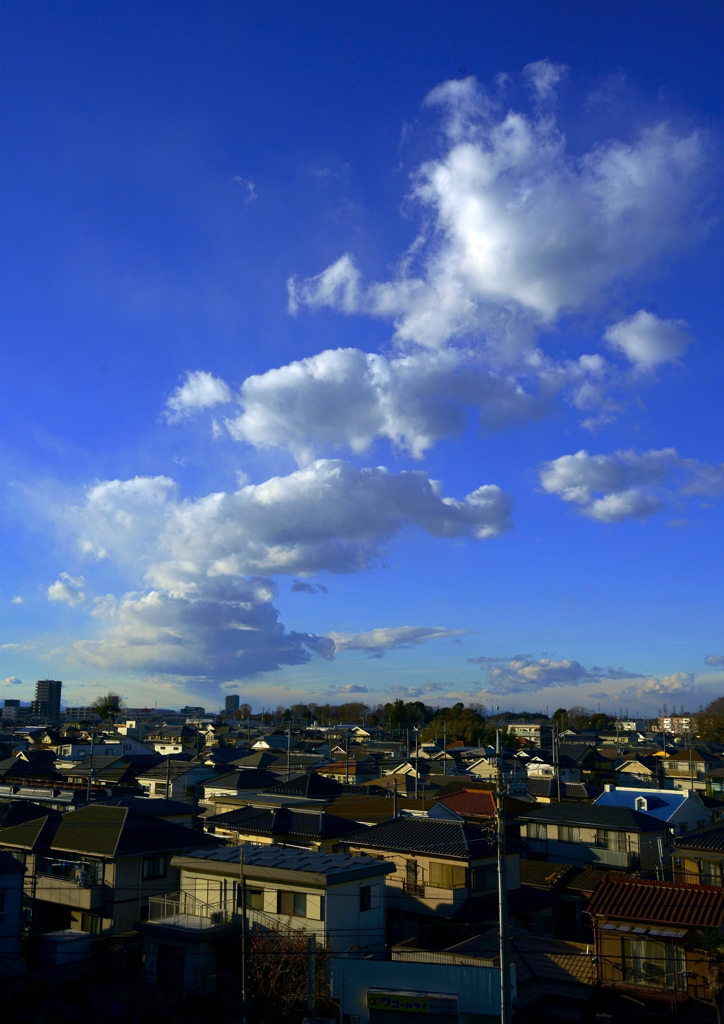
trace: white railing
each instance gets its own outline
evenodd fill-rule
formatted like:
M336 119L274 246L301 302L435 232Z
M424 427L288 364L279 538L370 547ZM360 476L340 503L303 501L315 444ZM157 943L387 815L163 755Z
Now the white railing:
M193 929L206 929L229 923L233 920L233 908L224 903L205 903L189 893L182 891L149 898L149 922Z

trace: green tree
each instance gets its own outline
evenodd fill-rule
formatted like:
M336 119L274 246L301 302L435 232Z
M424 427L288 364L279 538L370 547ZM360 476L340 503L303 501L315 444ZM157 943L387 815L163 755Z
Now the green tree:
M119 695L109 692L105 695L97 698L91 706L103 721L114 721L126 707L125 699Z

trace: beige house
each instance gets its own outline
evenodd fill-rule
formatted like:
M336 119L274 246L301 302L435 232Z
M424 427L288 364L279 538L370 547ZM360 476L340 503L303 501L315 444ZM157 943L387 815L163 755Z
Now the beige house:
M394 865L394 873L389 874L387 880L389 905L401 911L449 918L469 900L496 892L497 886L497 847L494 833L467 822L414 816L393 818L359 832L347 836L345 840L350 852L380 858ZM508 854L508 889L520 888L519 852Z

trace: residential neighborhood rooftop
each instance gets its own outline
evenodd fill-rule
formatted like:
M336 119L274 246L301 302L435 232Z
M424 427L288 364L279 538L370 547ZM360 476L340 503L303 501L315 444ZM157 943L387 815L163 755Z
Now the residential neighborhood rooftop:
M596 889L587 906L588 914L626 920L675 925L681 927L719 927L724 921L724 891L719 887L621 877L608 876Z
M429 853L467 860L492 856L496 848L495 839L491 832L484 830L477 825L461 821L447 821L423 817L397 817L346 836L344 841L351 845L406 852Z

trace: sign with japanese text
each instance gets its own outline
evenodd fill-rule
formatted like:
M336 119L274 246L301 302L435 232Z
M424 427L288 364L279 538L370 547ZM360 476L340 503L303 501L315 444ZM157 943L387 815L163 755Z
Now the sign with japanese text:
M369 1010L396 1011L426 1014L457 1014L457 997L419 993L403 992L389 992L369 991L367 998Z

